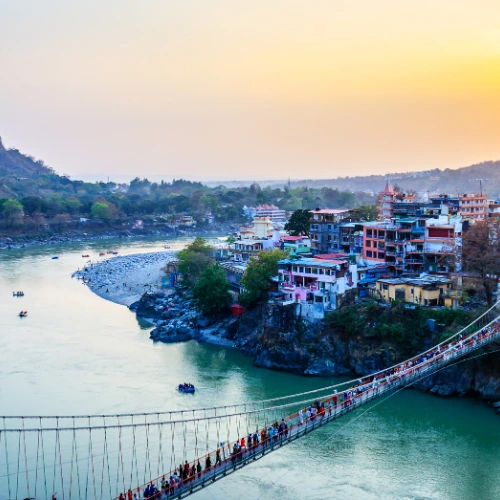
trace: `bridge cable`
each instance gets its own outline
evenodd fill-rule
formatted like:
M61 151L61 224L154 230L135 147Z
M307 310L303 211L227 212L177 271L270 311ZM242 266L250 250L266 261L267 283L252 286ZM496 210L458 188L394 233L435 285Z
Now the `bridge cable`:
M324 445L333 439L338 434L348 426L350 425L378 406L386 402L386 401L400 392L428 377L434 375L440 371L458 364L478 358L483 356L500 352L500 348L493 351L479 354L479 355L468 358L462 359L448 365L444 366L433 372L422 376L419 380L415 380L401 387L397 390L368 408L358 415L357 415L338 429L327 439L321 444ZM273 487L279 480L284 478L292 469L288 469L285 473L276 480L272 482ZM269 491L269 489L258 496L255 500L261 500ZM312 458L311 452L307 455ZM262 479L258 482L262 483Z
M19 482L20 462L20 458L21 438L21 431L19 431L18 447L17 458L17 464L16 483L16 500L18 497Z
M43 429L42 420L40 417L40 437L42 453L42 457L44 476L44 480L45 498L48 498L47 481L47 469L45 459L44 445L43 436ZM9 495L10 497L10 493L9 491Z
M7 434L5 431L5 436L4 440L5 450L6 461L8 478L8 487L9 499L11 496L10 473L9 468L9 462L8 447L7 438ZM6 429L6 426L5 417L3 418L4 424L4 429Z
M28 498L30 497L30 488L29 475L27 463L26 441L26 433L23 432L23 440L24 456L26 479L27 490ZM24 431L24 418L22 421L22 426Z
M60 468L61 482L62 494L63 500L64 500L65 496L64 489L64 481L63 474L62 461L62 457L60 441L60 434L58 431L57 436L57 437L59 456L59 462Z
M133 473L133 469L134 459L135 459L136 479L136 484L139 484L139 479L138 460L137 455L136 440L136 436L135 427L133 427L133 449L132 466L132 470L131 474Z
M70 471L69 492L69 500L73 499L72 498L73 475L73 464L74 460L75 446L76 435L75 431L72 436L71 451L71 460ZM73 422L74 424L74 419ZM36 493L35 496L36 498Z
M36 455L35 474L35 481L34 496L36 499L37 493L38 473L39 450L40 442L40 432L38 432L37 435L37 450ZM0 442L1 440L1 430L0 432Z
M122 439L122 430L120 426L119 431L119 467L121 463L122 478L123 490L126 491L125 488L124 464L123 458ZM119 416L118 418L118 424L119 422Z

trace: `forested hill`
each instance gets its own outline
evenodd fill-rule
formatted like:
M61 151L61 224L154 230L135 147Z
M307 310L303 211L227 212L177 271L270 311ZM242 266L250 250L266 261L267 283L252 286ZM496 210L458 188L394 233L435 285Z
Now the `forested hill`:
M34 185L43 184L43 179L55 181L62 178L56 175L52 169L44 165L43 161L37 161L32 157L23 154L16 149L6 149L3 144L0 137L0 197L10 197L17 198L33 190Z

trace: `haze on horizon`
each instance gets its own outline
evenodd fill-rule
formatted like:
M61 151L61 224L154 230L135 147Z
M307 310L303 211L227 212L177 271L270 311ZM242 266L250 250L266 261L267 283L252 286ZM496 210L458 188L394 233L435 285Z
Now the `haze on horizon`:
M59 172L77 177L162 176L166 178L233 179L325 178L438 168L456 168L483 161L500 159L500 1L439 0L415 2L359 0L355 3L336 0L258 0L237 2L230 0L119 0L72 2L61 0L0 1L0 133L6 147L14 147L43 160Z

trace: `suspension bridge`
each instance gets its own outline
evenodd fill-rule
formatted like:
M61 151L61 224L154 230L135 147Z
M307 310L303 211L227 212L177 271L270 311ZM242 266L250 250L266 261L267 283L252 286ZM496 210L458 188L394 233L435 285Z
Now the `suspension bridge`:
M228 406L132 414L57 416L0 416L0 491L8 493L8 499L98 499L159 498L178 499L187 497L252 463L361 407L385 398L469 357L471 353L482 349L479 355L488 354L482 348L500 339L500 301L473 322L436 346L402 363L364 377L306 392L264 400L244 402Z

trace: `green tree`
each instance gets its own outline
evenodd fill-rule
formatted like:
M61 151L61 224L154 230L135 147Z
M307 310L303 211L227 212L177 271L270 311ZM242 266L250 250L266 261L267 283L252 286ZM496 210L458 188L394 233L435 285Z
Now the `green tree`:
M292 236L309 236L311 216L311 212L306 209L299 209L294 211L289 220L285 225L284 229Z
M12 227L20 225L22 223L23 209L23 205L19 201L12 199L8 199L3 202L2 209L2 216L6 219L9 226Z
M116 208L113 204L102 201L97 201L93 203L91 210L91 217L100 219L106 222L110 223L116 220L118 212Z
M210 246L204 239L198 237L183 250L179 252L178 257L179 261L178 265L178 269L182 276L182 280L185 285L193 286L197 280L201 277L202 273L214 262L210 255L212 250Z
M68 212L72 214L78 214L80 211L83 205L78 198L74 197L70 197L65 200L65 201Z
M224 270L217 264L213 264L205 269L201 274L199 278L196 282L193 289L193 298L198 309L206 315L214 315L226 311L231 303L231 296L229 292L229 285Z
M244 274L241 282L245 290L242 296L242 301L249 305L255 305L263 295L270 287L271 278L278 274L278 262L287 257L287 254L277 249L268 251L264 250L258 253L257 257L252 257Z

